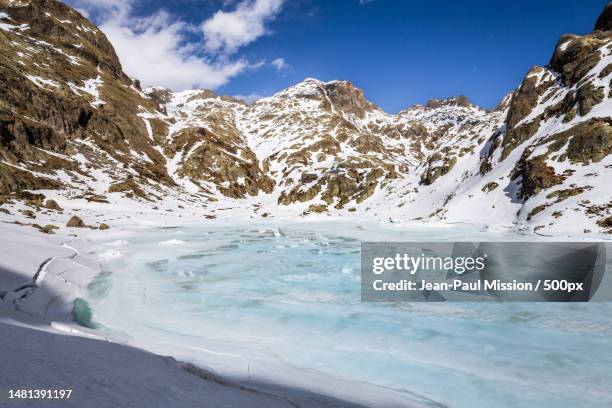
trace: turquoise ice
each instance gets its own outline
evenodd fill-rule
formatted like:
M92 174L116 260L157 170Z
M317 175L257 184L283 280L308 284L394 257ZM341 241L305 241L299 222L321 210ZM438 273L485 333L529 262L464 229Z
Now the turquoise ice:
M376 304L360 302L360 239L386 240L506 240L518 237L477 231L466 227L408 230L342 225L297 224L293 225L253 225L241 227L197 227L150 230L114 244L117 255L105 262L104 273L89 286L94 322L139 344L174 347L201 357L201 350L208 350L203 362L217 356L213 368L240 376L266 374L261 362L304 369L355 382L365 382L404 393L408 398L453 407L612 407L612 305L606 303L590 304L498 304L464 303L433 304L415 303ZM109 245L100 245L99 252L108 251Z

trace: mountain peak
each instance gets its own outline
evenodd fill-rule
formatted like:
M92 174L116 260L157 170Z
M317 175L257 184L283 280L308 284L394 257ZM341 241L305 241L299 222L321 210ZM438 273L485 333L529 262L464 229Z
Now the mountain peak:
M433 98L428 101L426 105L427 108L433 109L445 106L455 106L468 108L473 107L477 107L469 99L469 98L463 95L458 95L460 96L445 98L447 99L439 99Z
M612 2L609 2L598 19L595 26L595 30L606 31L612 31Z
M511 103L512 99L514 95L514 91L510 91L512 92L507 93L498 104L494 107L492 111L502 111L509 107Z
M336 109L352 114L360 118L365 116L366 111L370 111L378 108L366 99L363 91L352 84L351 82L347 81L334 80L324 83L323 87L326 97Z
M143 92L146 95L157 104L158 108L163 112L165 111L164 105L170 102L172 98L172 92L170 89L159 86L147 87Z
M481 108L471 102L468 97L461 95L460 96L450 97L442 99L434 98L430 99L425 105L420 104L416 104L412 105L405 109L399 112L399 115L405 114L410 112L419 111L431 111L442 108L451 107L481 109Z
M313 77L308 77L289 88L312 87L324 86L327 88L343 87L360 90L353 85L350 81L342 80L337 80L323 81Z
M303 83L310 83L321 84L324 82L316 78L312 77L308 77L306 78L298 84Z
M356 117L363 118L366 112L380 109L375 105L367 100L362 90L354 86L351 82L343 80L335 80L324 82L315 78L308 77L295 85L279 92L274 96L281 97L287 97L311 100L318 100L322 102L328 110L342 112L355 115Z

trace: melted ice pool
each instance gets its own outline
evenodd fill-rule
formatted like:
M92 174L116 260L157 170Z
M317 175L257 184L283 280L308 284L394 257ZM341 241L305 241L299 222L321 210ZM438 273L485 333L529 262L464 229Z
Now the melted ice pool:
M105 261L104 270L89 286L89 299L95 323L125 341L199 363L235 377L283 379L281 366L345 380L372 384L405 394L406 399L433 405L465 408L484 407L612 407L612 304L481 304L463 303L441 304L360 304L360 240L508 240L516 238L460 228L404 230L306 224L289 226L201 227L147 230L96 248Z

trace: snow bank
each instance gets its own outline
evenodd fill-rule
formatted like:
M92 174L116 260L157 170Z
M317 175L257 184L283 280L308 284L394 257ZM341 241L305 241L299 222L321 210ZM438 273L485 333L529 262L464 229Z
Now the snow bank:
M203 403L209 408L261 407L280 408L289 408L297 406L293 401L224 381L213 374L190 366L186 366L169 357L158 356L139 349L97 340L74 336L68 336L0 322L0 343L2 343L0 373L4 385L0 401L7 398L6 392L10 389L40 389L42 384L46 390L72 389L71 399L39 402L43 406L106 408L124 406L148 408L165 408L173 406L201 408ZM299 406L323 407L328 406L350 407L350 404L323 398L305 397L299 400Z

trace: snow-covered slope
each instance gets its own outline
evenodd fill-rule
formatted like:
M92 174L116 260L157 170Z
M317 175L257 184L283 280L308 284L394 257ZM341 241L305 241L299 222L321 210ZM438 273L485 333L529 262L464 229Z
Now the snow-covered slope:
M183 408L206 406L211 408L262 407L279 408L305 407L314 408L334 407L357 408L364 406L303 390L275 385L274 393L260 390L254 386L246 386L233 382L190 364L178 362L171 357L155 355L143 350L124 345L77 335L65 335L57 330L33 328L8 320L9 324L0 320L0 340L3 345L2 355L4 364L0 365L0 377L6 390L41 390L71 390L69 398L40 400L13 400L5 406L46 407L84 407L111 408L122 406L145 408L165 408L179 404ZM3 399L8 397L8 393L4 391Z
M548 234L597 234L611 230L611 191L606 181L611 169L612 119L612 37L608 6L591 35L562 35L549 66L532 68L518 89L510 94L492 111L483 110L462 97L430 101L426 106L416 105L392 116L365 99L363 92L347 81L322 82L311 78L252 104L206 90L175 92L157 87L141 91L137 81L127 77L104 34L73 10L54 0L33 0L22 4L4 0L0 1L0 45L5 73L1 77L0 129L3 136L0 145L0 192L11 201L23 199L36 211L38 204L20 191L59 189L61 197L113 204L126 199L147 202L151 208L188 208L214 218L227 209L239 209L255 216L327 214L387 218L405 222L467 222L511 227Z

